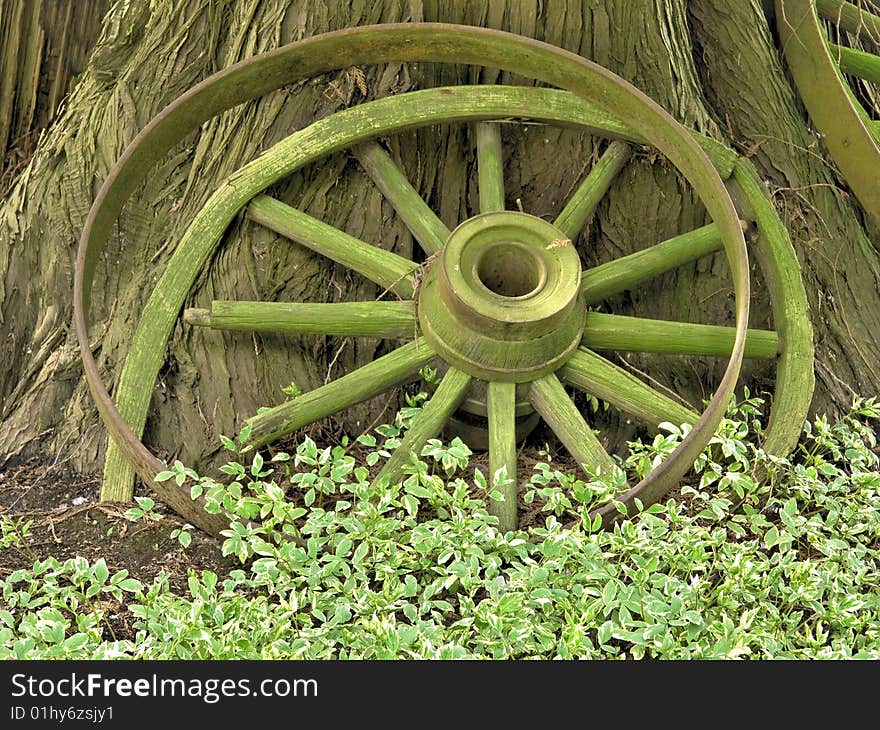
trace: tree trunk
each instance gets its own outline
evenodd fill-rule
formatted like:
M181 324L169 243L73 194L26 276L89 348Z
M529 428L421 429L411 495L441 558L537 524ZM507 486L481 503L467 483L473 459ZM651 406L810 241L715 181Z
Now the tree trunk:
M0 327L7 367L0 374L0 455L58 454L84 473L99 471L107 439L82 378L71 322L71 274L78 237L97 188L132 137L161 109L201 79L241 59L317 33L350 26L403 21L445 21L493 27L537 38L588 57L640 87L686 125L732 145L751 158L766 179L800 255L816 333L818 386L813 409L831 412L848 407L852 394L875 395L880 371L880 259L861 222L860 210L825 157L784 71L759 0L655 0L648 12L641 0L385 0L340 2L277 0L141 0L113 5L83 75L0 206ZM140 312L159 274L192 217L225 177L293 130L355 103L424 86L496 79L466 67L396 65L378 68L348 69L289 87L227 112L202 126L167 156L124 210L117 233L99 265L93 297L93 344L109 384L118 374ZM217 433L232 434L257 408L284 400L281 388L292 381L306 391L385 352L382 341L209 332L179 325L171 336L165 365L154 392L144 440L162 456L202 467L218 454ZM375 286L252 223L237 218L187 300L187 307L205 306L212 298L305 301L370 300L378 294ZM637 155L625 168L600 206L591 227L577 243L587 267L706 224L704 208L673 168ZM347 153L340 153L300 171L272 190L274 195L349 233L407 256L417 255L411 235ZM555 216L603 141L586 134L556 127L504 125L508 203L538 216ZM388 143L415 186L450 228L477 211L474 140L467 127L447 125L399 135ZM732 292L726 261L718 254L664 275L656 285L617 298L615 312L687 321L732 323ZM725 363L634 356L627 359L698 407L712 393ZM389 399L380 397L331 419L322 435L334 439L341 428L357 434L379 417L391 418ZM742 379L756 392L772 383L772 365L747 366ZM768 303L754 287L751 327L771 327ZM607 416L621 439L633 436L634 429ZM527 83L503 73L501 82Z
M0 156L4 160L0 170L0 192L5 191L11 181L32 153L39 134L57 115L61 101L69 89L72 79L83 70L109 4L108 0L93 0L87 3L61 2L54 0L0 0L0 86Z

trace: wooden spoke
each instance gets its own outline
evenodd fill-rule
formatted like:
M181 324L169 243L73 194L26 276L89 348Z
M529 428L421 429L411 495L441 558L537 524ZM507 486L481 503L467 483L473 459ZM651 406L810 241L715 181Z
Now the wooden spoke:
M536 410L559 438L562 443L579 464L593 471L600 469L602 474L609 473L615 464L566 392L556 375L552 373L532 382L530 389L530 400Z
M499 518L500 528L504 531L515 530L518 525L518 493L515 412L516 404L516 383L497 382L489 382L487 398L489 442L489 473L488 478L490 489L498 489L505 496L503 501L489 500L489 512ZM495 476L502 468L506 470L505 480L495 484Z
M360 240L279 201L266 195L257 195L247 207L247 214L250 219L340 264L361 274L384 289L389 290L405 299L413 297L414 288L414 273L418 265L396 254Z
M655 390L624 369L586 348L579 348L558 373L565 382L587 393L610 403L621 410L643 421L655 426L663 422L670 422L677 425L684 423L694 424L699 419L699 414Z
M687 355L730 356L735 337L735 328L673 321L667 321L589 312L582 342L584 346L595 349ZM775 331L753 329L747 332L744 358L775 358L779 351L779 340Z
M478 175L480 210L482 213L496 211L505 210L505 199L503 169L503 158L499 123L485 122L476 124L476 130L478 165Z
M627 142L613 141L574 192L562 211L553 223L564 232L568 238L573 240L580 232L595 210L598 204L630 157L631 149Z
M387 477L389 484L397 481L403 474L405 466L410 463L411 454L420 455L422 448L427 441L438 434L449 417L463 400L472 377L454 368L450 368L444 376L436 391L417 416L406 434L374 480L374 484Z
M843 46L829 43L829 50L843 72L876 84L880 84L880 56Z
M620 292L634 288L645 281L706 255L716 252L722 248L722 242L718 229L713 223L670 239L645 249L598 266L582 273L582 289L587 304L595 303Z
M441 250L450 232L449 230L428 206L385 150L373 141L354 148L353 152L368 175L392 205L423 249L429 255Z
M295 334L314 334L414 339L416 326L415 305L414 301L383 301L328 303L302 303L247 301L222 301L214 300L210 309L186 309L182 318L191 325L223 330Z
M250 418L245 422L245 428L250 427L250 434L246 443L258 446L285 435L336 412L368 399L398 384L415 378L419 370L433 358L435 353L422 337L335 380Z

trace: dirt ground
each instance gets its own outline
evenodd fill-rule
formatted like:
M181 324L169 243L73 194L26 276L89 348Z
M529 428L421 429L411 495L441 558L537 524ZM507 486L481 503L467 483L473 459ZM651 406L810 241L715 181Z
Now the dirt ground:
M0 513L10 517L21 517L33 521L28 551L10 548L0 551L0 577L32 564L35 558L55 557L60 560L81 556L92 562L103 556L111 572L124 568L141 581L150 582L162 571L168 573L172 586L182 591L186 590L187 571L209 569L222 575L237 566L236 562L221 555L221 541L194 530L192 544L185 550L170 534L184 523L160 503L156 511L163 515L162 521L141 521L134 524L123 516L129 505L114 503L98 504L100 476L87 477L31 461L5 466L0 472Z

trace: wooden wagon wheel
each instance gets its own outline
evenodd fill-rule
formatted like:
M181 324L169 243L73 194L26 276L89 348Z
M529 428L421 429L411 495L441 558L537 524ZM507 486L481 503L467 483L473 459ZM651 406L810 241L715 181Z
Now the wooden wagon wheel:
M880 231L880 120L872 119L848 84L845 73L880 85L880 56L830 42L823 26L823 19L837 25L841 29L880 48L880 15L864 10L846 0L777 0L777 25L786 61L812 121L849 186L875 227Z
M613 463L563 388L563 381L588 391L648 421L696 421L693 428L669 458L619 498L628 508L660 499L689 468L716 429L733 391L743 355L779 357L777 393L767 439L779 452L791 448L804 417L812 386L811 338L796 261L787 238L752 168L728 149L685 130L642 93L601 67L546 44L496 31L437 23L357 28L316 37L246 61L210 78L169 106L134 141L102 187L83 232L77 264L76 322L87 378L111 437L104 480L118 484L131 480L130 464L147 481L163 466L138 439L167 339L189 288L231 219L246 205L249 217L352 269L399 296L401 301L325 304L214 302L210 310L188 310L189 323L222 328L376 336L416 339L368 365L248 420L251 443L262 444L416 376L421 367L437 357L449 365L441 383L377 478L397 478L408 461L466 399L475 379L488 383L485 400L490 436L490 470L515 474L515 426L518 388L581 464L607 470ZM148 167L195 124L229 106L326 69L394 60L444 61L504 68L575 91L510 87L462 87L421 91L366 103L325 118L292 135L230 177L192 221L145 308L121 376L115 405L96 371L87 339L88 292L96 258L122 205ZM666 155L692 184L715 223L582 274L572 242L630 152L625 141L651 144ZM354 144L363 165L432 259L418 288L413 278L416 263L358 240L260 193L269 185L307 163ZM518 212L505 211L498 126L484 120L525 116L580 127L615 139L553 223ZM442 121L477 121L481 213L448 232L380 146L368 141L378 135ZM585 305L723 247L730 265L736 299L736 327L724 328L588 314ZM640 349L647 340L652 351L729 356L720 386L699 418L589 349ZM728 178L746 216L759 222L762 258L778 331L747 334L749 275L741 221L720 177ZM492 505L505 527L516 525L515 479L503 503ZM188 518L205 521L179 493L166 487L159 495ZM610 506L599 510L607 523L619 514ZM643 337L645 327L654 327L653 337Z

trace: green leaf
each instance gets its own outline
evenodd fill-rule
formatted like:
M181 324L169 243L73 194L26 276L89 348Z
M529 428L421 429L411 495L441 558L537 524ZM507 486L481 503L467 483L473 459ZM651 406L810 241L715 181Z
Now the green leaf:
M342 604L337 606L331 621L334 624L345 623L349 621L352 615L350 608L346 605Z
M416 483L411 484L407 483L405 487L406 492L414 496L419 498L426 499L430 497L430 492L426 489Z
M413 496L409 494L405 494L401 497L401 501L405 509L410 516L414 517L418 514L419 505L418 500Z
M369 551L369 545L365 542L361 542L356 549L353 557L353 561L356 565L362 563L364 559L367 555Z
M135 501L144 513L151 511L154 507L155 503L153 499L149 497L135 497Z
M89 637L83 633L76 633L64 640L63 645L64 648L69 651L75 651L85 646L89 642Z
M109 576L109 570L103 558L100 558L95 564L93 569L95 580L100 584L104 584L107 580Z

